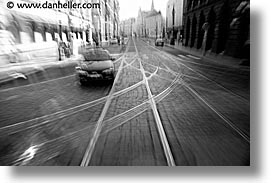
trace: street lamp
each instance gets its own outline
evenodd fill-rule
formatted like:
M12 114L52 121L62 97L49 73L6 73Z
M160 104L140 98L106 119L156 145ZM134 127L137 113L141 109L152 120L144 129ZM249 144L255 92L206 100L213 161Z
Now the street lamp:
M205 56L206 52L206 47L207 39L208 31L210 26L211 25L207 22L203 24L202 29L204 30L204 34L202 46L203 56Z

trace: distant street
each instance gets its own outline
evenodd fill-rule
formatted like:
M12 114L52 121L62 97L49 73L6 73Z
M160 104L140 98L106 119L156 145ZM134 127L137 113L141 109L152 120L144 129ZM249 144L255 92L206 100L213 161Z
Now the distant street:
M250 72L244 68L225 66L214 63L206 63L182 52L168 47L155 47L154 44L138 38L130 38L122 56L115 61L116 77L113 83L105 82L92 83L87 86L81 86L75 78L73 67L62 69L63 75L50 75L40 72L35 81L26 85L0 87L0 165L86 166L197 166L219 166L250 165L250 111L249 80Z

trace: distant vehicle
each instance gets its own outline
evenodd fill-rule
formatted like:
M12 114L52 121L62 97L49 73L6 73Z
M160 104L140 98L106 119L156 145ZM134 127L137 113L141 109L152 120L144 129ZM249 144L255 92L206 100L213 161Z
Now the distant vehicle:
M157 40L156 38L155 45L156 46L162 46L163 48L164 44L164 40L162 38L158 38Z
M111 57L108 51L101 48L97 48L95 49L86 49L86 50L82 52L83 58L84 59L80 60L78 66L74 69L76 69L76 75L82 85L84 85L93 80L114 80L115 76L115 69L113 61L115 59Z
M114 38L110 39L110 44L118 44L118 39L117 38Z

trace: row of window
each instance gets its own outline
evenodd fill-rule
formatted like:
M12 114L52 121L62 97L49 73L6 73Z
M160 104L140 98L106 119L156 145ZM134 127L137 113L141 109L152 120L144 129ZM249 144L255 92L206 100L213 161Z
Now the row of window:
M59 31L56 30L56 31L45 29L47 28L41 29L42 28L35 30L30 27L26 27L23 32L19 30L23 30L16 25L16 23L11 23L11 25L7 27L7 30L12 33L12 34L14 38L14 42L17 44L37 43L43 42L47 42L54 41L57 39L66 42L70 41L70 36L68 31L67 30ZM78 39L87 40L86 38L87 36L81 32L75 32L71 33L74 39Z

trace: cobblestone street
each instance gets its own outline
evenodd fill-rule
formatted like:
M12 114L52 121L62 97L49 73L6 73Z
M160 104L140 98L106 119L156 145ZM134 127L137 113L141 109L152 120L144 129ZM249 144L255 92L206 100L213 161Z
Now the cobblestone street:
M92 83L87 86L81 86L76 79L73 72L61 77L47 79L41 82L10 88L0 88L0 137L0 165L55 165L64 166L68 165L77 166L137 166L155 166L234 165L250 165L250 129L249 82L249 71L217 65L205 65L189 58L183 58L153 46L140 39L130 39L122 56L115 61L116 77L113 83ZM234 75L234 79L228 79Z

